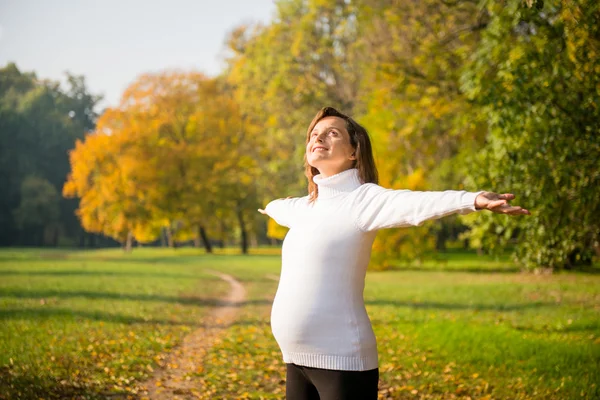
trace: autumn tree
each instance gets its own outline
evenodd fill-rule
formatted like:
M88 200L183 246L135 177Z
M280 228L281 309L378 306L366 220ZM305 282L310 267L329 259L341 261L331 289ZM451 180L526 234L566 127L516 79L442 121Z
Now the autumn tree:
M224 225L239 225L242 250L247 251L249 234L253 231L252 222L247 218L248 210L257 206L254 186L255 176L251 125L243 123L239 108L232 97L227 94L222 82L195 72L168 71L163 73L142 75L124 93L118 108L108 110L99 121L96 132L81 143L71 155L72 171L64 192L66 196L81 196L82 206L78 212L87 229L100 231L130 246L133 238L140 242L154 241L164 232L171 247L177 242L196 239L196 243L203 243L207 252L212 250L209 238L209 230L215 232Z
M262 201L285 195L300 195L306 192L306 179L303 175L302 161L306 128L318 110L325 105L332 105L352 114L358 98L361 72L356 61L361 56L357 45L357 10L353 3L342 1L323 2L319 1L289 0L276 2L277 10L274 20L267 26L241 26L232 31L228 40L228 48L231 54L225 75L235 94L242 111L253 124L262 128L258 138L261 148L260 167L264 174L259 184Z
M368 129L372 137L381 185L397 189L430 190L464 189L462 177L455 166L461 162L455 158L462 147L478 148L485 133L485 125L477 119L477 111L460 91L460 71L466 60L479 43L479 33L487 24L487 12L479 10L476 3L467 1L449 2L427 1L362 1L361 6L361 36L366 57L361 67L364 81L360 120ZM385 268L397 258L409 262L434 254L436 249L444 249L450 232L461 230L460 217L453 216L406 230L387 230L379 232L374 245L372 268Z

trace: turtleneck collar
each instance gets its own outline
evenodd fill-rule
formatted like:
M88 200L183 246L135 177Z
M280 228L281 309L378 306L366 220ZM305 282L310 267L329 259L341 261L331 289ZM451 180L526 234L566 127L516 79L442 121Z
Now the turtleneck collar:
M329 198L344 193L349 193L362 185L357 168L351 168L328 177L324 177L320 174L314 176L313 181L318 187L318 198L321 199Z

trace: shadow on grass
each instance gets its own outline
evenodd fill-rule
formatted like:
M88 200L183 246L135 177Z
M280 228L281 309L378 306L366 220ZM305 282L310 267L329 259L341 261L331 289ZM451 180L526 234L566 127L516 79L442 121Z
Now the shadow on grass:
M128 276L140 278L149 277L172 278L192 278L196 279L220 281L221 279L214 277L208 277L193 275L166 273L154 273L142 272L138 273L132 272L110 271L78 270L18 270L13 269L9 270L0 270L0 276L11 275L33 276L37 275L42 276L105 276L126 277Z
M239 320L241 321L236 321L229 324L229 326L266 326L264 327L270 326L270 321L268 320Z
M90 394L99 392L99 388L93 388L73 381L53 379L46 377L42 378L31 374L12 374L8 367L4 366L0 368L0 386L2 390L0 393L0 399L81 399L88 398Z
M230 302L216 298L207 298L190 295L176 296L168 296L153 294L110 293L104 292L80 291L37 290L33 291L24 291L21 289L0 289L0 297L7 297L23 299L75 298L82 297L88 299L120 300L143 301L150 301L177 304L210 307L223 307L227 306L240 307L257 304L271 304L271 301L265 300L248 300L240 302Z
M490 311L510 311L548 307L556 307L557 303L547 302L537 302L517 304L464 304L450 303L428 302L408 302L382 299L380 300L371 300L365 301L365 305L384 306L391 306L404 308L423 309L459 310Z
M195 328L205 328L224 327L229 325L204 322L177 321L165 319L151 318L147 318L102 312L98 311L87 311L58 308L20 309L4 309L0 310L0 320L18 319L21 320L25 319L38 321L47 318L72 318L76 320L81 319L123 324L127 325L138 324L142 324L153 325L157 324L174 326L179 325L189 326Z
M116 263L149 264L176 264L180 265L185 264L190 264L203 262L204 263L212 258L217 259L222 259L235 257L246 258L250 257L259 258L265 258L282 257L278 254L246 254L236 253L230 254L226 253L220 254L208 253L210 254L186 255L179 256L175 255L171 256L155 257L134 257L130 258L124 257L108 257L104 256L94 257L86 257L84 260Z
M80 291L39 290L31 291L24 291L20 289L0 289L0 297L4 297L24 299L74 298L81 297L89 299L148 301L207 307L223 307L227 306L238 307L261 304L272 304L272 300L258 299L235 302L229 302L218 298L202 297L190 295L179 296L169 296L153 294L110 293L104 292ZM510 311L558 306L555 302L536 302L516 304L468 304L437 302L410 302L387 299L365 300L366 305L404 307L416 309L466 310L489 311Z
M396 272L435 272L454 273L452 272L461 273L473 273L477 274L481 273L498 274L514 274L523 272L520 268L516 267L496 268L466 267L457 268L440 266L440 267L435 266L429 267L407 266L394 266L389 269L381 272L393 271ZM560 270L553 272L556 274L566 273L575 274L579 273L582 274L600 274L600 268L596 267L581 267L581 268L569 270Z
M406 267L400 266L395 266L386 271L403 272L446 272L450 273L454 272L461 273L505 273L509 273L513 274L521 271L518 267L502 268L488 268L472 267L456 268L434 267L422 267L410 266Z
M587 323L585 324L578 324L568 325L561 327L542 326L540 327L518 326L514 326L515 330L525 331L535 333L543 333L541 334L553 333L583 332L590 331L596 332L600 331L600 323Z
M21 263L34 260L60 260L79 261L121 263L146 264L187 264L196 263L200 261L205 262L207 258L213 257L219 259L230 257L243 257L266 258L281 257L280 253L252 253L246 254L240 253L202 253L191 255L179 255L175 253L167 256L154 256L150 255L146 256L128 255L101 255L95 256L84 251L76 252L30 252L14 254L8 254L0 252L0 263L17 262Z
M0 263L8 262L12 261L23 262L35 260L65 260L77 255L82 250L74 250L54 249L50 248L44 249L35 248L25 249L20 249L2 248L0 251Z

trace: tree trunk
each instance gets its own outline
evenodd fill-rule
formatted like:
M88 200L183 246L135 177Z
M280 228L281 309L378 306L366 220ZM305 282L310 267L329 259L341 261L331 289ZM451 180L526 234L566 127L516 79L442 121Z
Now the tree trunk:
M204 245L207 254L208 253L212 253L212 246L204 228L201 224L198 227L198 233L197 238L198 242L201 239Z
M243 213L240 207L238 210L237 214L241 232L241 249L243 254L247 254L248 252L248 235L246 229L245 223L243 217Z
M435 246L437 251L445 251L446 249L447 232L445 226L441 226L443 227L437 232L436 237L436 244Z
M81 248L85 248L85 243L86 233L82 228L79 234L79 247Z
M163 227L161 229L160 241L161 239L161 247L165 247L167 246L166 233L166 229L167 228Z
M169 227L166 227L166 231L167 243L168 247L173 248L174 248L174 244L172 232L170 225Z
M127 235L127 237L125 245L125 252L129 253L132 251L133 235L133 234L130 230Z
M96 245L97 238L95 234L89 234L88 237L88 247L90 248L94 248L98 247Z
M53 233L52 243L53 247L58 247L59 238L60 234L59 230L59 226L55 226Z
M43 247L44 245L44 239L45 227L43 226L36 230L37 232L38 239L37 240L37 246L39 247Z
M220 241L219 245L222 250L225 246L225 235L226 227L223 219L221 219L220 222Z

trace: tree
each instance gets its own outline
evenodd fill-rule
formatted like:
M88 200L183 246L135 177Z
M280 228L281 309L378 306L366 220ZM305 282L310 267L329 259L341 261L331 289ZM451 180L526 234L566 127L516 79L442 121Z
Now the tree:
M525 268L570 268L582 264L590 264L595 252L599 255L600 229L600 170L597 163L600 158L600 56L600 5L594 1L529 1L525 3L514 0L504 4L489 2L486 7L492 19L483 34L482 43L473 55L462 78L463 89L474 103L481 106L489 127L484 149L468 157L469 188L491 187L497 192L512 191L520 203L533 211L529 218L501 218L486 214L470 221L472 242L492 252L505 247L513 238L518 244L513 257Z
M13 211L17 227L25 233L32 236L38 246L45 245L44 240L45 234L48 229L52 229L54 246L58 237L58 228L57 224L60 215L59 206L59 197L56 188L49 182L45 179L33 176L29 176L21 183L21 202L18 208Z
M368 128L372 137L382 185L387 187L438 190L456 187L463 183L452 164L443 162L457 155L460 142L481 142L486 126L473 117L476 113L459 90L460 67L478 43L479 33L487 24L487 12L480 12L473 2L440 3L435 1L385 1L331 2L291 0L279 2L276 19L268 26L240 27L232 32L228 44L233 53L229 61L228 78L235 88L241 107L252 115L263 116L264 120L255 122L263 126L266 154L261 164L270 180L261 184L266 201L275 197L304 194L306 182L300 160L304 151L304 132L312 116L324 105L332 105L355 117ZM449 219L406 231L397 230L381 232L374 246L373 266L385 267L392 258L414 259L436 248L425 238L435 233L439 224L458 224Z
M357 33L357 9L354 3L339 0L331 2L298 0L278 1L276 15L272 23L267 26L240 26L232 31L228 40L228 47L231 53L224 76L235 91L235 97L246 120L262 129L256 143L263 149L259 158L260 166L264 173L257 184L263 202L272 198L305 193L307 185L303 172L302 160L305 147L305 132L310 122L319 109L326 105L332 105L352 114L359 95L361 79L357 61L361 55Z
M245 123L235 100L229 95L224 82L193 72L167 71L162 73L141 75L123 94L119 108L107 110L98 122L96 132L77 144L76 149L71 154L72 171L63 192L65 196L82 198L78 213L84 227L90 231L99 231L120 241L128 250L134 237L138 242L154 241L165 231L169 247L175 247L176 241L186 241L194 239L196 243L203 243L207 252L211 252L210 231L215 232L224 225L239 224L242 250L247 252L249 236L254 229L252 218L248 216L248 210L257 208L255 181L258 174L255 158L257 149L253 141L255 130L250 123Z
M360 8L360 35L366 57L361 65L363 80L359 109L365 110L358 120L368 128L372 138L375 156L382 186L398 189L431 190L464 189L463 175L458 171L459 160L455 158L463 145L474 149L481 144L487 128L478 117L478 109L469 103L460 89L460 70L479 43L481 30L488 24L487 12L479 10L474 2L442 2L429 1L362 1ZM461 230L461 218L453 217L427 223L419 227L380 231L375 239L371 268L388 268L397 259L409 262L433 255L437 249L443 249L448 238L444 233Z
M57 82L38 79L34 73L23 73L12 63L0 70L0 184L3 188L3 193L0 210L0 244L9 245L23 245L38 244L39 240L22 231L15 219L15 210L29 201L23 195L30 192L21 190L23 184L28 177L35 176L48 182L58 191L64 182L69 166L67 151L73 147L76 138L82 138L88 130L94 126L96 116L94 108L100 97L89 94L83 77L68 74L68 87L64 91ZM59 214L55 233L64 233L73 240L81 230L78 222L72 214L77 204L64 199L58 199ZM57 242L59 237L55 236L52 242Z

